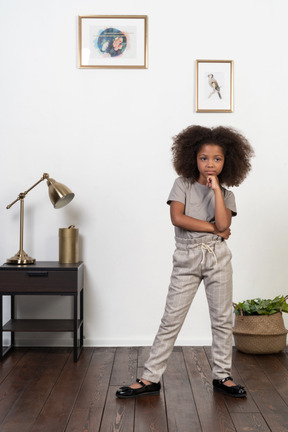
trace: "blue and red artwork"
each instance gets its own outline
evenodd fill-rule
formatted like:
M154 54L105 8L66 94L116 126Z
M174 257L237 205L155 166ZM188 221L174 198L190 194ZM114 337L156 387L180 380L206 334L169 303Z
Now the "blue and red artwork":
M98 48L101 53L108 55L112 57L116 57L122 54L125 50L127 46L127 38L125 34L121 31L117 29L113 28L107 28L99 33L98 37L94 40L94 44L95 48Z

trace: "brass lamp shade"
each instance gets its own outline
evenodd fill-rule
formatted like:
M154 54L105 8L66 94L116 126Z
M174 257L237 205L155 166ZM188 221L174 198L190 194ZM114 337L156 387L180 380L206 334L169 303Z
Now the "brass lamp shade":
M75 195L74 194L68 187L62 184L57 182L54 179L50 178L47 181L49 197L51 202L55 209L59 209L65 206L71 202Z
M53 179L48 176L50 174L44 173L41 179L37 182L34 185L24 192L19 194L17 198L10 204L5 208L9 209L18 201L20 201L20 250L12 257L5 261L9 264L23 265L35 263L35 259L30 257L23 249L23 232L24 210L24 198L26 197L27 193L44 180L47 180L48 191L51 202L56 209L62 208L70 202L74 198L74 194L69 188L62 184L57 182Z

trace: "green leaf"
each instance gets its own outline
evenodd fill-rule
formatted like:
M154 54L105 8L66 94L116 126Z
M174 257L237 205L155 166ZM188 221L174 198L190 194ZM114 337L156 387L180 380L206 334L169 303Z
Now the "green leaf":
M258 298L245 300L234 305L234 310L235 314L240 315L242 310L243 315L271 315L276 313L282 310L282 312L288 313L288 305L286 301L284 296L277 295L274 299L264 299Z

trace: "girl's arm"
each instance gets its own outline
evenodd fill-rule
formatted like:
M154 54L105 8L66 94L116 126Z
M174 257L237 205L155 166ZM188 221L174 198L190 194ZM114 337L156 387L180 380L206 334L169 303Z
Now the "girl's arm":
M231 210L226 208L224 200L219 183L217 176L208 176L207 181L207 186L213 190L215 194L215 225L217 229L221 232L225 231L226 229L230 227L232 219L232 214Z
M226 239L228 239L230 235L230 228L228 227L224 230L220 232L216 225L216 224L201 220L185 215L185 208L184 204L177 201L172 201L170 205L170 212L171 220L173 225L178 227L189 231L206 232L215 234L220 236Z

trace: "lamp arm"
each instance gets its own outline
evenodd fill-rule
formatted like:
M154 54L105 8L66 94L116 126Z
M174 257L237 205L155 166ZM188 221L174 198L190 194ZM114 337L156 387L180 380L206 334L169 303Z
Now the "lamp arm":
M49 178L49 174L45 173L44 173L41 179L38 181L32 186L24 192L19 194L16 200L15 200L10 204L6 206L6 209L10 209L15 203L22 199L24 199L27 194L40 183L46 179L48 180Z

